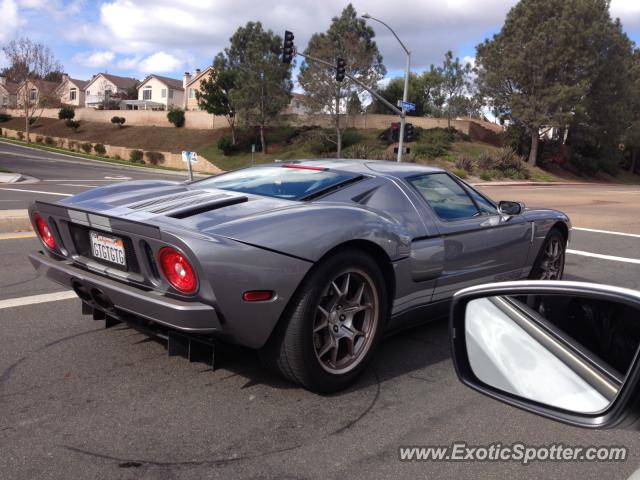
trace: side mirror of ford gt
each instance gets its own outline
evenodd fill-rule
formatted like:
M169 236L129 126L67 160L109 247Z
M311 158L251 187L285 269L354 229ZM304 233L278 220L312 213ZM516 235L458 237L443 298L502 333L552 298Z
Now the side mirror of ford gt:
M520 202L508 201L500 201L498 205L498 211L505 215L519 215L524 211L525 207L524 203Z
M640 344L640 292L610 286L564 281L523 281L483 285L465 289L455 294L451 308L450 329L454 363L459 379L468 386L492 398L537 414L572 425L593 428L607 428L629 425L636 419L636 401L640 379L638 348Z

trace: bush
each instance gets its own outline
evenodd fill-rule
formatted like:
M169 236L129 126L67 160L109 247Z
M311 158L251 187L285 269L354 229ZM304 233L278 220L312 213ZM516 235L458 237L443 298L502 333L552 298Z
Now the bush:
M185 120L185 114L184 110L177 108L172 108L167 114L168 121L178 128L184 126Z
M482 180L486 181L490 181L492 178L492 171L490 170L485 171L481 172L480 177Z
M116 154L112 157L116 160L122 160L122 159L119 154Z
M451 170L454 174L460 178L464 179L467 178L468 174L468 173L465 169L459 168L455 168Z
M419 158L433 159L439 157L446 155L449 151L450 146L441 144L419 143L414 146L413 151L415 155Z
M509 147L504 147L496 154L494 168L503 172L508 171L513 171L518 172L524 175L529 173L525 163L519 155L514 150Z
M23 140L24 138L24 133L21 131L17 131L17 135L19 139L19 140Z
M418 144L413 149L417 157L430 159L447 155L451 148L451 145L456 139L461 138L461 134L455 129L433 128L434 129L423 130L420 132Z
M75 109L71 107L63 107L59 110L58 114L58 118L61 120L72 120L75 116Z
M143 158L144 154L143 151L139 150L131 150L129 154L130 161L134 163L144 163Z
M117 116L113 116L111 119L111 123L116 124L117 124L120 129L125 122L126 122L126 118Z
M345 158L362 159L374 159L378 156L374 149L371 145L366 144L358 143L345 150L343 157Z
M69 141L68 144L68 149L75 151L78 150L78 142L74 141Z
M28 122L30 126L34 125L38 119L35 117L29 117L29 118Z
M463 156L459 157L455 160L455 167L460 170L464 170L467 173L472 173L474 168L474 162L471 158Z
M10 114L4 113L0 113L0 122L5 122L11 120L12 116Z
M531 148L531 138L527 131L526 127L518 124L510 124L502 134L502 142L505 147L509 147L521 156L528 156Z
M479 156L477 161L477 165L481 170L485 171L490 169L493 168L495 162L494 161L493 157L487 152L482 152Z
M55 141L52 137L48 136L44 138L44 142L46 145L53 146L55 145Z
M93 148L96 154L103 156L106 154L106 149L104 145L100 143L98 143L94 145Z
M354 129L346 129L342 134L342 149L345 149L362 141L362 135L358 130Z
M157 165L164 162L165 159L163 154L160 152L150 151L146 151L145 154L146 159L149 163L153 165Z
M92 148L93 148L91 143L83 143L82 145L81 143L81 148L85 153L89 154L92 150Z
M80 122L75 120L69 119L65 121L65 125L70 128L74 130L74 132L76 132L80 125Z
M232 142L232 138L228 136L222 136L217 142L217 146L220 151L222 151L223 155L228 156L232 155L237 152L237 148Z
M43 137L41 136L36 136L35 138L35 142L38 143L42 143L43 141Z

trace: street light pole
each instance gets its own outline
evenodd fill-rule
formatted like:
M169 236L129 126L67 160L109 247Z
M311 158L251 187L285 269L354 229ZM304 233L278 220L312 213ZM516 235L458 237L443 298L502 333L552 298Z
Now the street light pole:
M385 26L395 37L407 55L406 61L405 72L403 98L403 102L407 102L408 98L408 87L410 71L410 59L411 53L400 39L393 29L387 24L381 20L371 16L367 13L362 15L363 18L373 20L378 22ZM400 126L398 150L397 161L402 162L402 154L404 147L404 137L406 118L406 111L403 103L400 116Z

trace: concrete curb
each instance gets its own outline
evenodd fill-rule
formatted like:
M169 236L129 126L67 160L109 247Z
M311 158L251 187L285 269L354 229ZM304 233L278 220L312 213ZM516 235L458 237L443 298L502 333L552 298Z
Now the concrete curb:
M24 209L22 210L0 210L0 234L20 232L27 232L32 231L31 223L28 214L28 210Z
M21 174L17 173L0 173L0 184L10 184L20 182L22 181L24 177Z

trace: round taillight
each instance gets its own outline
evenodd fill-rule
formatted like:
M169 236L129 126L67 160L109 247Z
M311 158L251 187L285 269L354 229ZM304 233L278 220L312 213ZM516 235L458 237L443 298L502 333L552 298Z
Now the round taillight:
M47 223L40 214L36 213L34 216L34 220L36 225L37 232L40 238L48 249L55 250L56 246L56 242L53 233L51 229Z
M161 271L169 283L177 290L186 294L191 294L196 291L198 284L197 277L192 266L183 254L176 250L170 247L164 247L159 251L158 256Z

